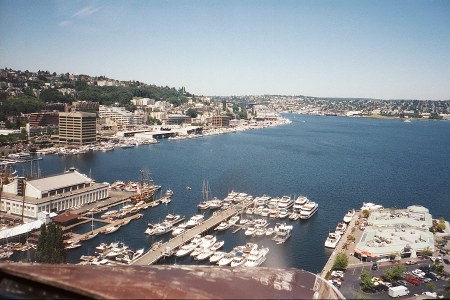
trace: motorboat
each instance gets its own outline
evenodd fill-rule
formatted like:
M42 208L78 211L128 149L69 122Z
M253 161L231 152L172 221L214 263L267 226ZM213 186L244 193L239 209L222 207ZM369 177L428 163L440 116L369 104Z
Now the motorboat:
M244 231L245 236L252 236L254 235L256 230L255 227L248 227L245 232Z
M179 225L174 229L173 228L172 235L175 236L176 236L186 231L187 225L187 223L185 222Z
M175 224L176 223L182 219L181 215L175 214L168 214L165 218L164 222Z
M217 263L224 257L226 253L222 251L217 251L210 257L209 261L212 263Z
M202 215L194 215L194 216L190 218L190 219L187 223L187 228L191 228L196 226L202 222L203 222L204 218L204 216Z
M269 208L265 207L262 209L260 216L261 215L263 217L268 217L271 210Z
M191 244L188 244L181 246L177 252L176 251L175 256L180 257L186 256L187 255L191 253L195 248L195 246Z
M264 195L263 196L258 198L256 202L256 205L259 206L263 206L263 207L270 201L271 197Z
M265 233L266 236L272 236L274 232L273 228L267 228L266 232Z
M294 201L288 196L283 196L278 202L278 207L281 211L281 209L286 209L286 210L290 208L294 205Z
M120 227L119 225L115 225L115 226L110 227L106 229L104 233L106 234L110 234L117 231Z
M221 248L224 244L224 241L222 240L220 241L218 241L213 244L210 248L212 251L216 251Z
M271 208L269 213L269 217L272 218L277 218L279 216L279 212L280 213L278 208Z
M343 220L345 223L349 223L352 219L355 214L355 210L354 209L350 209L345 215L343 219Z
M258 249L258 244L254 243L246 243L246 245L244 246L236 247L236 249L233 249L237 252L244 252L242 253L247 254L251 252L252 250L257 249Z
M215 236L210 235L206 235L206 236L202 238L202 242L200 246L201 247L207 249L208 249L214 245L214 242L215 244L217 240Z
M347 229L347 224L345 222L341 221L342 222L339 222L336 228L335 232L341 235L343 235L344 234L346 229Z
M229 223L224 221L225 222L221 222L216 228L215 226L215 230L219 231L223 231L227 229L232 225L230 224Z
M142 256L144 252L144 248L140 248L142 249L139 249L134 253L132 258L131 260L133 261L137 259Z
M379 210L385 208L381 205L379 205L372 203L367 203L363 202L363 206L361 208L362 212L364 210L372 211L370 210Z
M197 205L198 209L203 210L208 209L210 205L209 201L203 201L201 202Z
M266 256L269 251L269 248L263 248L259 249L256 249L251 251L249 256L248 256L247 260L244 264L245 267L256 267L260 265L266 260Z
M237 252L235 256L233 258L231 262L231 267L238 267L243 265L247 260L247 259L242 252Z
M263 219L259 218L261 219L256 219L255 221L255 225L257 228L266 227L268 223L267 224L267 220Z
M200 261L203 260L204 260L210 257L214 254L215 251L213 251L210 249L204 249L200 254L195 257L195 259Z
M236 216L231 217L228 222L230 225L234 225L239 221L240 217L238 215L234 215Z
M291 235L291 233L293 226L291 225L286 225L286 223L284 223L279 225L278 224L275 236L274 235L273 239L277 244L281 244L285 242Z
M318 208L318 203L312 201L308 201L307 203L302 206L300 213L300 219L308 219L310 218L317 212Z
M296 211L300 211L303 205L307 203L309 201L307 197L305 196L299 196L294 202L293 210L294 209Z
M214 199L209 201L209 208L212 209L217 209L221 207L222 205L222 201L218 199Z
M252 207L250 207L246 209L245 213L249 215L252 215L254 211L254 208Z
M325 247L329 248L333 248L334 249L339 241L342 235L336 232L330 232L325 242Z
M162 235L167 233L173 230L173 226L172 223L166 222L164 221L156 226L153 232L154 235Z
M278 217L281 218L286 218L289 214L287 210L288 209L281 208L283 209L279 209L279 212Z
M266 229L263 227L258 227L260 228L256 228L254 235L254 236L261 237L265 235Z
M230 264L235 256L235 254L233 253L226 253L223 258L222 258L216 263L220 266L226 266Z
M299 213L294 211L295 212L293 212L289 215L289 219L293 221L295 221L299 219L300 218L300 214Z
M249 221L249 219L242 218L239 220L239 224L242 225L244 225L248 223Z

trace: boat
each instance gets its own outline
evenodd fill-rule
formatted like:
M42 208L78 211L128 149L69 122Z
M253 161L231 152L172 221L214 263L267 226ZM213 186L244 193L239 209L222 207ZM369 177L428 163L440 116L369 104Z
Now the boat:
M174 254L176 255L174 256L181 257L185 256L191 253L196 247L194 244L189 243L189 244L184 245L180 247L178 251Z
M188 186L186 186L187 191L188 190L191 190L192 188Z
M223 258L222 258L216 263L220 266L226 266L230 264L235 256L235 254L231 252L232 253L226 253Z
M259 249L255 249L251 251L249 256L248 256L247 260L244 264L245 267L255 267L259 266L266 260L266 256L269 251L269 248L263 248Z
M200 261L203 260L204 260L210 257L214 254L215 251L213 251L210 249L204 249L200 254L195 257L195 259Z
M166 192L165 196L168 198L172 197L173 193L174 192L170 189L169 188Z
M237 215L234 215L236 216L231 217L229 221L227 222L231 225L235 225L239 220L241 218Z
M289 214L287 210L288 209L281 208L283 209L279 209L278 218L282 218L280 219L286 218Z
M270 209L266 207L264 207L261 211L260 215L263 217L268 217L270 213L271 209Z
M169 204L171 201L171 197L162 197L160 200L161 203L165 204Z
M173 224L175 224L180 221L183 217L180 216L182 215L174 214L169 214L165 217L164 222L165 222Z
M202 215L194 215L194 216L190 218L186 225L187 228L191 228L194 227L203 222L204 218L204 216Z
M347 229L347 224L345 222L341 221L342 222L339 222L336 228L335 232L341 235L343 235L344 234L346 229Z
M162 224L159 224L154 228L153 235L162 235L167 233L173 230L173 226L172 223L163 221L165 222L160 223Z
M203 210L208 209L210 205L209 201L203 201L201 202L197 205L198 209Z
M222 251L217 251L210 257L209 261L212 263L217 263L224 257L226 253Z
M307 203L302 206L300 213L300 219L308 219L310 218L317 212L318 208L318 203L312 201L308 201Z
M144 248L140 248L142 249L139 249L134 253L132 258L131 260L133 261L137 259L142 256L144 252Z
M303 205L307 203L309 201L307 197L303 196L299 196L294 202L293 210L294 209L296 211L300 211Z
M278 202L278 207L281 211L281 209L286 209L286 210L290 208L294 205L294 201L288 196L283 196Z
M235 256L233 258L231 262L231 267L238 267L243 265L247 260L247 259L242 252L237 252Z
M265 233L266 236L272 236L274 232L273 228L267 228L266 232Z
M355 210L354 209L350 209L345 215L343 219L343 220L345 223L349 223L352 219L355 214Z
M222 240L220 241L218 241L213 244L210 248L212 251L216 251L221 248L224 244L224 241Z
M362 212L364 210L372 211L370 210L379 210L385 208L381 205L379 205L372 203L367 203L363 202L363 206L361 208Z
M216 227L215 226L215 230L219 231L223 231L227 229L232 225L227 222L224 221L222 222Z
M293 226L291 225L286 225L286 223L284 223L279 225L278 224L275 236L274 235L273 239L277 244L281 244L285 242L291 235L291 233Z
M206 235L206 236L202 238L202 242L200 246L201 247L207 249L208 249L213 246L216 242L217 240L215 236L210 235Z
M248 227L246 231L244 232L245 236L253 236L255 234L256 228L254 227Z
M341 237L342 236L338 233L334 232L330 232L325 242L325 247L329 248L333 248L334 249L339 241Z
M254 235L254 236L261 237L265 235L266 229L264 227L260 227L256 229Z
M83 240L89 240L95 237L99 234L98 232L94 233L95 232L92 232L90 233L85 236L84 236Z
M104 232L105 234L109 234L117 231L120 227L119 225L115 225L115 226L110 227L105 230Z
M76 240L72 241L69 245L65 246L65 249L69 250L70 249L74 249L80 247L81 247L81 245L80 240Z
M209 201L209 208L212 209L217 209L221 207L222 205L222 201L218 199L214 199Z
M186 231L187 223L185 222L181 224L172 231L172 235L175 236L176 236Z

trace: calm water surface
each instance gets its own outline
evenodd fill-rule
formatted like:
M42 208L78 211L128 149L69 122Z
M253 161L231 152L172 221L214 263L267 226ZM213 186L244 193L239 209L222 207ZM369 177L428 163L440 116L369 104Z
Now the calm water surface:
M329 230L333 230L349 208L360 208L363 202L372 202L389 207L405 207L412 204L419 204L429 208L434 217L450 218L450 121L415 121L407 123L396 120L383 120L356 118L286 115L294 122L284 126L181 141L162 140L159 144L142 146L130 149L119 149L103 153L92 153L71 157L47 156L39 163L43 175L53 174L73 166L100 182L138 180L140 169L150 169L155 183L174 190L173 201L167 206L162 205L145 211L145 216L120 229L115 234L98 236L93 240L84 242L83 247L69 252L69 261L76 262L82 254L93 254L95 248L100 242L123 241L132 248L149 248L155 239L144 234L148 221L157 222L170 212L191 216L197 213L197 204L201 199L202 181L208 179L212 195L222 199L232 190L259 196L265 194L273 196L289 195L293 197L302 194L319 203L319 211L310 220L294 222L293 236L284 245L276 245L269 240L259 241L271 248L265 266L302 268L315 273L320 271L331 253L323 245ZM226 241L224 250L229 251L236 245L247 242L242 231L233 235L230 231L218 234L218 238ZM190 264L194 263L189 257L178 261L169 260L165 263ZM85 224L76 230L81 233L90 230L91 224ZM28 166L24 166L23 172L27 172ZM188 191L185 186L189 186L193 189Z

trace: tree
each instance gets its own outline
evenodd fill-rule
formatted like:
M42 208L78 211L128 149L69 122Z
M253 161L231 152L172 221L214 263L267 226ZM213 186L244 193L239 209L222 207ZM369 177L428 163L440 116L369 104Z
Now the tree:
M332 269L335 270L346 270L346 269L348 265L348 257L346 253L339 253L336 257L335 261L334 261Z
M360 277L361 281L361 285L362 289L366 291L370 290L374 288L374 284L372 281L372 277L368 272L366 269L365 271L363 271Z
M36 253L36 261L40 263L46 263L53 264L64 263L66 259L66 254L63 241L63 232L61 227L55 223L51 223L47 225L43 224L41 227L41 233L38 242Z
M190 108L186 111L186 116L188 116L192 118L196 118L198 115L198 113L196 109Z
M370 213L368 210L364 210L362 211L363 217L367 219L369 217Z
M399 265L387 269L384 271L383 276L386 280L391 282L395 280L397 278L403 277L403 275L406 270L407 269L403 266L405 265Z

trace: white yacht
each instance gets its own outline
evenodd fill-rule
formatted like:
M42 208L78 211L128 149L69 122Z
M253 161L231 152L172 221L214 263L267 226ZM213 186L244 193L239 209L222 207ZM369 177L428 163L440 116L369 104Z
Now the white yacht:
M248 227L246 231L244 232L245 236L252 236L254 235L256 230L255 227Z
M291 235L291 233L293 226L291 225L286 225L286 223L284 223L282 224L277 226L276 230L274 231L276 232L274 238L273 236L273 240L278 244L281 244L285 242Z
M166 222L162 222L162 223L157 225L154 230L153 233L155 235L161 235L169 232L172 231L173 227L172 223Z
M235 267L242 266L247 260L247 259L242 252L238 252L233 258L231 262L231 267Z
M347 224L345 222L341 221L342 222L339 222L336 228L335 232L341 235L343 235L345 232L347 228Z
M214 199L209 201L209 208L212 209L216 209L221 207L222 205L222 201L218 199Z
M224 244L224 241L222 240L220 241L218 241L213 244L210 248L212 251L216 251L221 248Z
M206 236L202 238L202 242L200 246L201 247L205 249L208 249L216 243L216 237L211 235L206 235Z
M379 210L385 208L381 205L379 205L372 203L367 203L363 202L363 207L362 205L361 210L369 210L367 211L375 210Z
M226 253L223 258L222 258L216 263L220 266L226 266L230 264L235 256L235 254L233 253Z
M351 222L352 219L355 214L355 210L354 209L350 209L345 215L343 219L344 222L347 223Z
M264 195L263 196L258 198L256 202L257 206L264 206L270 201L271 197Z
M195 259L200 261L203 260L204 260L210 257L214 254L215 251L213 251L209 249L204 249L200 254L195 257Z
M269 248L263 248L259 249L255 249L251 251L249 256L248 256L247 260L244 264L245 267L256 267L260 265L266 260L266 256L269 251Z
M308 201L307 203L302 206L300 213L300 219L308 219L316 213L318 209L318 203L312 201Z
M179 225L172 231L172 235L175 236L176 236L186 231L187 225L187 223L185 222Z
M208 209L210 205L211 204L207 201L203 201L204 202L200 202L198 205L198 209L203 210Z
M300 211L303 205L307 203L309 201L307 197L305 196L298 196L294 203L293 209L297 211Z
M278 208L281 210L282 209L286 209L286 210L290 208L294 205L294 201L288 196L284 196L279 200L278 204Z
M238 222L240 218L239 215L234 215L236 216L231 217L229 221L227 222L231 225L234 225Z
M279 209L279 211L278 218L286 218L289 214L290 213L286 210L288 209L283 208Z
M226 253L222 251L217 251L210 257L209 261L212 263L217 263L224 257Z
M331 233L330 232L325 242L325 247L329 248L333 248L334 249L339 241L341 237L342 236L338 233L334 232Z
M191 228L194 227L204 221L204 216L202 215L194 215L194 216L190 218L190 219L187 223L187 228Z
M227 229L232 225L230 224L229 223L224 221L225 222L221 222L216 228L215 226L215 230L219 231L223 231Z

